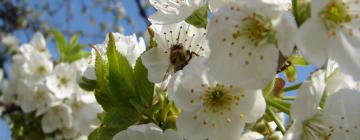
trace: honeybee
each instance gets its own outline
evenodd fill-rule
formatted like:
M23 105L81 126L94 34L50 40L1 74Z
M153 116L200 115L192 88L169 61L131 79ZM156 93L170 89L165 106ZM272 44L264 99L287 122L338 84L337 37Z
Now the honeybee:
M170 64L163 78L163 81L165 81L171 73L175 73L178 71L183 69L190 61L193 57L194 56L199 56L198 54L189 50L186 50L183 45L184 44L178 43L176 44L172 44L170 48L170 55L169 60L170 58ZM164 82L161 87L166 90L165 86L167 82Z
M170 52L170 62L173 67L174 73L178 71L183 69L189 62L193 57L193 55L198 56L200 56L194 52L188 51L190 50L185 50L185 49L181 43L178 43L176 44L171 45Z

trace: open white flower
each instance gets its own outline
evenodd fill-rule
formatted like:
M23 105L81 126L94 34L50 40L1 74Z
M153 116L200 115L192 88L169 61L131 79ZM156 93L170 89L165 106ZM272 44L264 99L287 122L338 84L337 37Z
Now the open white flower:
M46 86L42 84L38 84L36 85L24 85L20 87L19 87L21 92L19 94L19 100L20 106L25 113L28 113L36 110L36 116L38 116L46 112L48 108L50 108L55 100L54 96L52 94Z
M192 14L196 9L200 7L203 2L203 0L150 0L151 5L155 7L158 11L149 17L149 21L153 24L172 24L177 23L184 20Z
M300 88L295 101L292 107L291 114L295 122L290 130L285 134L285 140L299 140L303 139L310 140L314 140L327 139L331 140L346 139L357 139L360 135L358 127L360 126L360 118L358 117L360 112L357 100L360 100L360 91L348 89L342 89L330 95L327 99L322 112L319 109L319 105L324 93L325 85L324 73L320 71L313 76L311 81L305 81Z
M263 2L265 3L277 5L279 10L284 11L289 11L289 9L291 9L292 4L291 0L255 0L257 1L251 0L209 0L209 7L211 11L215 12L221 7L232 2L245 2L250 3Z
M312 134L320 133L319 139L321 137L327 136L328 130L324 124L322 116L318 114L318 110L319 104L325 89L325 77L323 72L316 72L312 77L311 81L304 81L302 85L299 89L295 100L292 106L291 115L296 122L292 127L286 134L285 138L293 140L300 140L302 139L311 140ZM318 132L312 132L316 130Z
M159 127L154 124L150 123L152 124L147 124L130 126L127 130L120 131L120 132L116 134L113 138L113 140L183 140L181 139L180 139L175 130L169 129L164 132Z
M1 41L4 46L8 48L7 49L10 51L8 52L16 52L14 51L18 50L19 40L14 36L10 34L7 34L3 37L2 37Z
M263 96L261 90L250 90L233 85L224 84L219 82L206 73L207 68L203 67L202 60L200 59L196 59L183 71L179 71L174 77L169 87L169 98L174 101L176 106L182 109L182 111L177 120L177 128L180 136L188 140L194 140L211 139L218 140L222 139L231 140L238 140L241 135L245 125L245 123L249 123L254 122L264 114L265 108L265 101Z
M232 3L219 10L212 19L209 25L208 30L209 45L211 49L211 53L208 65L210 68L210 73L217 73L220 75L214 75L218 79L229 84L234 84L254 89L263 88L268 82L274 78L278 65L278 60L280 52L284 55L287 56L291 54L295 43L296 36L295 32L297 28L294 18L286 12L283 13L276 9L274 5L261 2L257 2L249 3Z
M20 47L20 51L26 58L28 54L32 54L34 51L37 52L38 52L45 56L50 57L51 55L48 50L46 46L46 41L44 37L41 33L37 32L36 32L33 37L29 44L24 44Z
M331 58L338 62L341 70L345 73L352 75L355 80L360 80L360 46L360 29L359 31L360 23L360 12L358 8L360 4L357 0L313 0L311 3L311 16L300 28L297 44L304 57L310 62L318 66L322 66L328 58Z
M67 128L64 132L64 136L69 139L84 135L86 136L88 135L96 128L100 125L100 121L98 118L98 114L103 111L102 110L98 103L94 102L90 103L87 103L79 101L76 101L71 104L72 109L72 126L71 128Z
M192 58L199 56L207 56L209 52L208 44L206 38L206 32L204 29L200 29L193 26L184 22L170 25L154 25L150 26L155 30L155 37L157 41L157 47L151 49L144 53L141 57L143 63L149 72L148 77L150 81L157 83L161 82L167 78L166 76L174 73L182 69L189 63Z
M338 139L353 140L360 138L360 107L359 109L360 91L358 90L342 89L328 98L324 108L324 115L328 124L330 131L328 135L329 140L340 140Z
M117 50L118 51L128 59L130 65L135 66L136 62L136 61L142 53L146 50L146 46L143 38L139 38L139 42L135 34L134 34L130 36L126 36L122 34L118 33L112 33L114 37L115 41L115 45ZM94 69L95 65L96 53L95 49L92 49L91 54L90 62L87 68L84 73L84 76L88 79L92 80L96 80L95 71ZM107 35L104 44L99 44L95 45L96 50L99 52L103 59L107 60L106 55L106 51L107 45L109 40Z
M41 120L42 130L46 133L50 133L56 130L56 129L69 128L72 126L72 114L71 116L72 111L70 107L64 104L61 104L54 106L48 110Z
M28 76L32 81L30 82L34 82L34 80L42 80L44 79L52 72L53 68L53 64L51 60L47 57L43 55L42 55L38 52L29 52L31 53L26 55L28 55L28 59L26 59L26 61L23 66L24 70Z
M53 72L50 76L47 77L46 82L47 87L53 92L56 97L60 99L69 98L75 92L76 88L80 88L79 87L76 80L76 69L71 65L67 63L61 63L57 65L56 65Z

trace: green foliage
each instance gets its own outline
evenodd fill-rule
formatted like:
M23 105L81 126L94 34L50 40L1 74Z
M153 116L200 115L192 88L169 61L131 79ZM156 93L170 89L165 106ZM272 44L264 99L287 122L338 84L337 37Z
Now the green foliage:
M309 65L309 64L304 57L299 56L295 55L294 55L290 57L289 56L289 61L294 65L305 66Z
M147 70L140 59L138 59L135 66L134 74L135 78L136 88L138 95L136 96L140 97L140 99L143 104L147 106L149 106L152 104L154 93L154 84L149 81L148 78L148 72Z
M84 50L85 47L79 44L78 45L78 40L79 36L76 34L71 37L68 43L66 40L63 34L60 32L56 30L52 30L53 35L55 39L60 59L60 62L72 62L88 56L89 56L90 53L88 51Z
M188 17L185 21L190 24L191 24L196 27L201 28L206 28L206 27L208 23L207 19L208 15L208 6L206 5L204 5L202 6L192 13L192 15Z
M94 131L92 133L89 137L90 140L105 140L112 139L113 136L120 131L125 129L139 121L140 117L140 115L134 108L128 107L114 107L109 110L109 111L105 113L105 116L103 120L102 119L103 124L98 128Z
M308 0L292 0L293 14L295 18L298 25L299 26L303 24L311 15L311 9L310 2L312 1Z
M11 119L11 126L12 138L18 140L26 140L30 139L31 140L40 139L44 139L47 137L52 137L50 136L54 134L45 134L39 126L41 126L41 117L36 117L34 111L33 113L25 114L21 112L16 111L9 114ZM31 130L32 131L27 131L27 130Z
M140 122L145 112L152 112L156 107L152 105L154 94L154 84L147 80L147 71L139 58L134 68L130 65L126 57L117 51L113 35L110 32L109 36L109 40L106 52L107 61L105 60L97 50L96 53L95 71L97 79L94 93L99 104L101 104L105 112L102 121L102 125L91 133L89 139L99 140L97 139L105 140L112 139L113 136L120 131L126 129L132 125Z

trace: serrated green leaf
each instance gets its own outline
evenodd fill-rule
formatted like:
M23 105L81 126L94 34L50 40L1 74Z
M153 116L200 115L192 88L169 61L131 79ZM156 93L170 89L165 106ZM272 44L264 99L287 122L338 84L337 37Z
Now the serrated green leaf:
M121 105L116 105L117 103L114 98L111 97L111 93L107 91L105 91L95 90L95 94L94 92L97 101L102 107L105 111L107 111L111 109L111 108L115 106L119 106ZM119 101L118 103L120 103Z
M136 95L135 85L134 74L132 67L129 63L126 57L121 54L116 49L115 43L113 35L109 32L109 40L106 54L107 54L108 59L109 71L108 81L109 79L109 85L111 92L116 99L120 102L128 102L129 104L129 98L131 97L135 97Z
M208 6L206 5L204 5L202 6L193 12L191 16L188 17L185 21L190 24L198 28L206 28L206 27L208 23L207 19L208 15Z
M104 140L108 140L112 139L113 136L119 132L126 129L130 126L135 124L140 120L141 116L141 114L137 112L134 108L128 107L114 107L109 110L109 111L105 113L105 117L104 118L103 123L98 129L94 130L90 136L89 137L90 139L99 140L99 139Z
M305 66L309 65L309 64L304 57L298 56L291 56L289 59L289 60L292 64L301 66Z
M152 104L154 95L154 83L153 83L148 80L148 72L146 68L143 64L141 58L137 59L134 72L136 86L137 92L137 96L140 97L141 102L142 100L143 105L149 106Z
M95 49L96 54L95 65L95 73L97 81L97 86L100 90L104 90L107 89L108 79L107 81L108 73L108 66L107 62L103 59L100 53Z
M111 128L101 127L100 125L100 127L91 132L91 133L88 137L89 140L112 140L113 136L117 134L119 131L117 129Z

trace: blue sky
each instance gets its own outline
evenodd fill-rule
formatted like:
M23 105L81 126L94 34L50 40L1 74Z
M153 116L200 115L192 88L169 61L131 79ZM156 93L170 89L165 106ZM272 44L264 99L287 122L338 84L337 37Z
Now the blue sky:
M128 35L137 32L141 32L146 30L146 25L142 18L139 15L138 10L134 1L135 0L121 0L122 3L126 11L127 16L133 18L134 25L129 25L124 21L120 22L121 26L125 29L123 33ZM101 32L103 36L102 38L80 38L80 43L85 44L91 44L102 43L105 38L106 33L112 31L110 30L102 33L99 28L95 28L88 24L84 24L83 21L87 21L87 17L80 14L75 15L75 19L72 23L69 28L76 30L81 30L89 32ZM287 86L305 80L310 72L315 70L315 67L311 66L309 67L298 67L298 78L296 82L292 83L287 83ZM0 140L10 140L10 132L8 128L6 123L0 118ZM114 19L109 15L103 15L100 9L96 9L89 10L91 14L96 16L97 21L110 22ZM46 20L62 20L66 18L65 11L62 11L54 17L46 16L41 17ZM14 35L18 37L22 43L30 41L29 40L26 35L21 32L16 32ZM53 54L56 55L56 50L55 45L51 40L47 40L48 46ZM72 1L73 9L80 9L80 4L76 1ZM62 0L54 0L50 2L50 6L57 6L57 3L62 2ZM59 27L63 28L63 25L50 25L54 27ZM92 0L85 0L86 3L91 4ZM295 91L289 94L294 96ZM38 2L40 0L34 0L34 2ZM280 76L283 77L283 75Z

